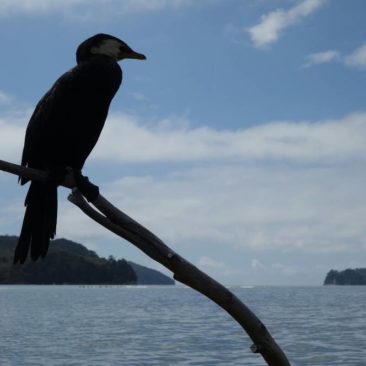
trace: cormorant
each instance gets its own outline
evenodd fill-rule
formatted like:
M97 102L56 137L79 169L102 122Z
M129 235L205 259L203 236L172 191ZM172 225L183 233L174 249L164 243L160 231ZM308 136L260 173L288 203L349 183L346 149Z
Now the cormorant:
M30 255L33 260L47 255L50 239L54 237L56 231L57 211L57 185L64 179L66 167L70 167L81 176L81 170L87 158L97 141L105 122L110 104L122 81L122 71L117 62L125 58L143 60L147 58L143 55L134 51L125 43L116 37L105 34L97 34L81 43L77 49L76 56L77 65L60 77L38 103L27 126L21 165L47 171L52 178L49 183L31 182L25 201L26 210L20 235L14 257L14 263L24 263L30 247ZM29 180L25 178L19 178L22 185ZM98 189L95 185L90 185L94 188Z

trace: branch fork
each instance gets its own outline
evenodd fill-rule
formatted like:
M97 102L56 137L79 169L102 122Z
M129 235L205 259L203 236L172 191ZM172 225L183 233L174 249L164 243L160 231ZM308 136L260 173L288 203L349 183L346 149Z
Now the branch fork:
M260 353L269 366L290 366L288 359L282 350L274 340L264 325L248 307L224 286L204 273L165 244L154 234L117 208L100 194L89 204L77 188L73 173L69 171L61 185L73 190L67 199L78 207L89 217L112 232L133 244L147 255L173 272L175 279L201 293L216 303L233 317L241 326L254 342L250 348L253 353ZM48 174L42 171L21 166L0 160L0 169L29 179L44 182L48 181Z

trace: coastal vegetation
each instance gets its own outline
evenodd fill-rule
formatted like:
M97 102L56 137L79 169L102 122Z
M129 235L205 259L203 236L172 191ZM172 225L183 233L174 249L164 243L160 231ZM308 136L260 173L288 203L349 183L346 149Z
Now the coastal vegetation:
M48 255L45 260L38 260L34 262L29 259L24 265L13 265L13 254L18 238L15 236L0 236L0 284L118 284L122 285L147 284L174 284L174 280L171 279L157 271L129 262L124 259L117 260L112 256L105 258L100 257L93 251L89 250L84 246L66 239L57 239L51 242Z
M366 268L357 268L355 269L348 269L341 271L334 270L330 270L327 274L323 285L366 285Z

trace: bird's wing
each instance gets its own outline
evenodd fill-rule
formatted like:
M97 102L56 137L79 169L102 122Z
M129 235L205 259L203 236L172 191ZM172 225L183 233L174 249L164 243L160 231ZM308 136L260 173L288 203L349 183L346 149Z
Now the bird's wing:
M41 162L39 158L40 152L40 147L42 139L42 121L45 117L46 111L50 106L50 97L51 91L50 89L38 103L31 117L27 127L25 137L23 150L22 155L21 165L30 167L42 169L43 168ZM20 178L21 184L24 184L29 180L24 178Z
M48 91L44 96L38 103L29 121L26 131L23 151L22 158L22 165L25 166L34 163L34 159L36 150L42 137L42 121L45 120L46 115L51 103L52 98L50 98L51 91Z
M38 103L29 121L26 131L24 144L21 163L22 165L38 169L45 169L44 163L45 161L45 152L44 145L50 138L50 131L53 127L53 123L63 117L65 110L70 109L64 95L72 97L73 85L76 81L75 73L72 69L61 76L50 89L41 99ZM21 184L27 183L27 179L21 178Z
M61 76L38 103L29 122L26 133L22 161L22 165L44 170L53 166L70 166L77 169L81 169L87 157L93 148L99 136L105 121L110 103L122 80L121 70L116 62L102 59L93 62L84 63L75 67ZM28 180L22 180L22 185Z

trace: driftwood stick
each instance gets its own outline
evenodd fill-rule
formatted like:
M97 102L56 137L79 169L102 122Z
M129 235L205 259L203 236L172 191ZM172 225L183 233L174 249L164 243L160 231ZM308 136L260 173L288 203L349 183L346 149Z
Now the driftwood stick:
M261 353L269 366L289 366L290 364L282 350L276 343L264 325L249 308L225 287L213 279L186 260L166 245L157 237L151 232L114 206L101 195L92 203L103 215L92 208L79 192L74 192L69 197L70 201L78 206L82 211L105 227L133 244L153 259L163 265L174 273L174 278L180 282L198 291L213 301L229 313L244 329L254 342L250 349L256 353Z
M43 182L46 182L48 178L46 172L35 169L29 168L25 168L22 166L16 164L10 163L6 161L0 160L0 170L2 170L31 180L35 180Z
M23 177L28 179L46 183L49 179L48 173L44 171L27 167L22 166L2 160L0 160L0 170L5 171L12 174ZM64 180L61 185L67 188L71 188L75 187L75 182L70 169Z
M200 270L171 249L151 232L114 206L101 195L92 203L100 212L92 208L77 189L73 189L72 193L69 197L70 201L79 207L84 213L109 230L132 243L150 257L163 265L174 273L174 278L206 296L225 310L238 322L255 343L250 347L253 352L260 353L269 366L291 366L281 348L276 343L264 325L249 308L225 287ZM47 182L47 173L33 169L23 167L0 160L0 169L8 172L34 180ZM69 188L76 187L72 175L68 174L62 185Z

